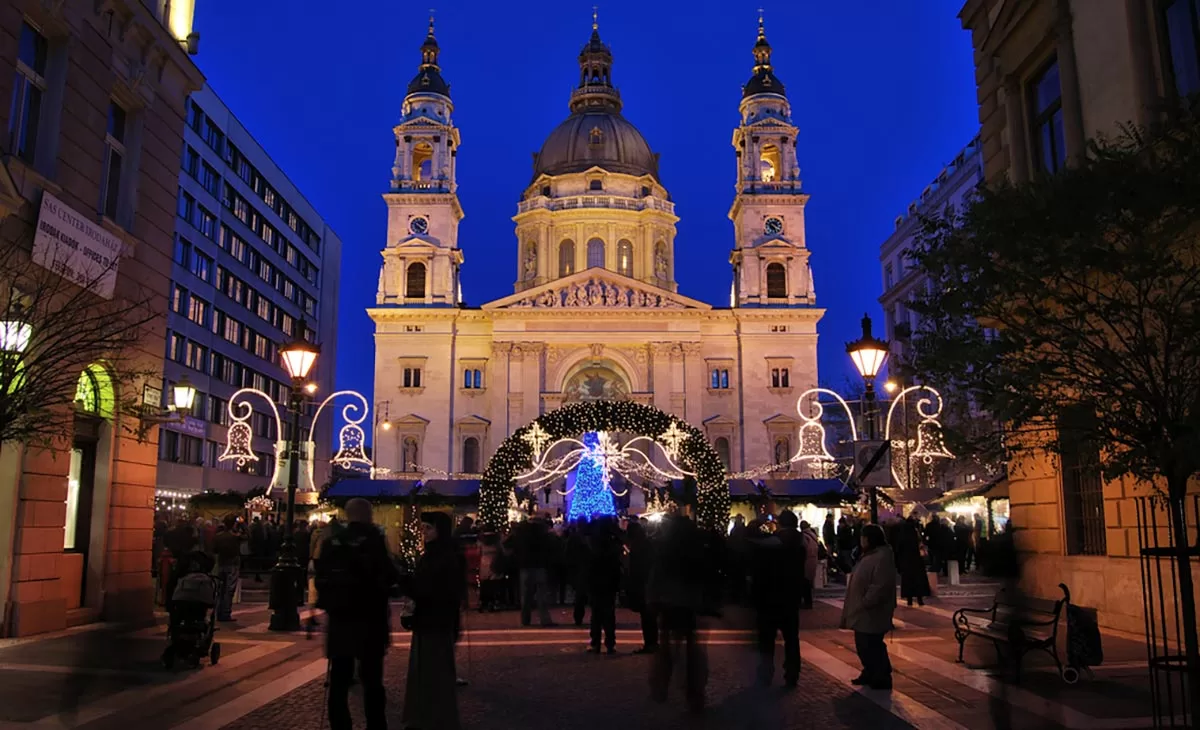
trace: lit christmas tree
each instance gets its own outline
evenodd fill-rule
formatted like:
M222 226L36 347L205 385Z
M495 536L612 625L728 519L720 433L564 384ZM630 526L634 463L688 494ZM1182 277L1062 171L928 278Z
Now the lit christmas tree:
M607 434L593 431L584 434L581 441L588 448L582 456L576 469L574 488L571 494L567 517L567 521L588 520L603 516L616 516L616 511L612 493L610 489L610 478L607 461L610 452L615 445L608 439Z
M401 559L409 571L414 570L418 559L424 550L421 522L413 509L413 515L404 530L400 538L399 553Z

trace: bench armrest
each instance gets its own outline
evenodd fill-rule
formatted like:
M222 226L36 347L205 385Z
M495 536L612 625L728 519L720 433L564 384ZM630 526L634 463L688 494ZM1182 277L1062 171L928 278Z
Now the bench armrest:
M970 624L969 615L987 616L994 622L997 607L994 603L989 609L983 609L961 608L955 611L952 617L952 624L957 628L968 629Z

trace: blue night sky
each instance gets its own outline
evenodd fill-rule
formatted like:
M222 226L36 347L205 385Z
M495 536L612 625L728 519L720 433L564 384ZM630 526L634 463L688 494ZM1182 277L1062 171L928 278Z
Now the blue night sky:
M879 249L900 213L975 134L978 124L970 39L956 17L963 1L909 2L872 0L850 3L782 2L765 7L776 75L784 82L800 132L798 154L808 203L807 233L819 304L828 310L819 327L819 373L821 382L840 389L853 371L843 345L858 336L861 313L869 311L881 330ZM323 0L199 0L194 25L203 38L197 62L214 89L343 239L337 385L371 393L373 374L372 326L363 309L374 304L380 250L385 246L386 212L380 194L387 189L395 146L392 134L406 85L416 72L428 15L425 3L377 0L340 13ZM613 77L624 98L624 112L661 156L661 177L677 206L676 271L681 293L724 307L728 302L733 227L726 214L732 202L735 165L731 140L743 83L750 77L758 1L692 0L687 2L601 4L599 31L614 53ZM589 35L593 0L510 3L444 0L436 5L442 72L450 83L462 145L458 160L459 192L466 214L460 228L465 299L472 306L512 293L516 251L512 221L519 194L530 179L532 154L567 113L568 96L578 78L577 54Z

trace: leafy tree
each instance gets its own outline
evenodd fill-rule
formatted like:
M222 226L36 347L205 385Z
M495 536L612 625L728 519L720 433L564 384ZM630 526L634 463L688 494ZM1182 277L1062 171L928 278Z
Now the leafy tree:
M138 286L132 295L119 291L111 300L95 295L95 286L119 264L119 258L78 284L34 262L31 254L32 236L11 239L0 234L0 322L28 324L28 330L14 324L0 331L0 338L12 347L28 333L20 353L0 351L0 443L11 441L47 448L69 435L74 419L77 380L87 367L100 362L113 388L114 401L105 405L118 413L135 413L141 398L141 382L161 375L146 350L159 354L162 341L152 342L153 322L163 315L153 307L154 294Z
M1057 175L982 189L966 208L928 219L912 257L934 282L929 294L911 305L925 320L915 342L914 371L930 382L943 383L990 413L1007 430L1002 440L995 431L978 435L977 444L985 450L1007 449L1010 462L1026 450L1062 455L1065 445L1082 441L1098 446L1095 466L1106 480L1128 477L1150 486L1165 498L1174 519L1180 607L1185 620L1184 643L1191 667L1199 667L1195 599L1184 525L1184 500L1189 480L1200 465L1200 120L1186 117L1152 133L1129 127L1116 139L1094 141L1085 160ZM1200 706L1200 682L1193 669L1192 706Z

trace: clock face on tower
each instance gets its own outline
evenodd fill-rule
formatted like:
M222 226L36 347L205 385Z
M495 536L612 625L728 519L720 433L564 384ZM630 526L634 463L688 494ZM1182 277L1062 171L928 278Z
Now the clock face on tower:
M776 235L781 233L783 229L783 224L782 220L776 217L770 217L765 220L764 229L765 233L769 235Z
M411 219L409 226L411 233L415 235L422 235L428 232L428 221L426 218L418 216Z

